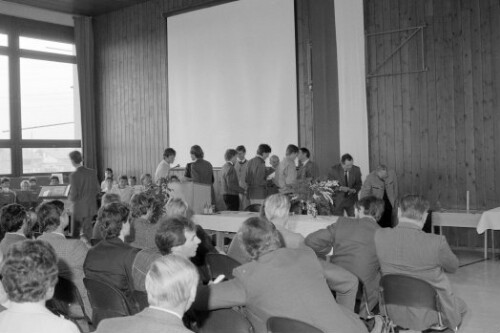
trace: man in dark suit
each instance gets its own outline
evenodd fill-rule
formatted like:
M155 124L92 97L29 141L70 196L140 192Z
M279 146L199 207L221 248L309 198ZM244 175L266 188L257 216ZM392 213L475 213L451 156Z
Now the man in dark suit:
M96 171L85 167L82 164L83 160L82 155L79 151L72 151L69 155L72 165L77 169L69 177L71 188L69 198L73 203L73 223L74 227L72 231L74 237L84 235L87 240L90 240L92 236L92 220L97 211L97 201L96 197L100 190Z
M335 195L333 215L343 216L344 212L349 216L354 216L354 206L357 200L357 195L361 188L362 184L360 167L353 165L353 157L349 154L344 154L341 158L341 163L332 167L328 176L329 179L338 181L340 185L339 191Z
M262 144L258 147L256 156L250 160L249 159L245 181L248 186L248 196L251 204L262 204L264 200L268 195L267 190L267 176L274 172L274 170L267 170L265 163L271 152L271 147L266 144Z
M299 161L299 166L297 174L297 180L303 182L309 182L317 176L317 168L314 162L310 160L310 152L307 148L303 147L299 149L298 159Z
M149 306L139 313L133 316L107 319L103 320L99 325L96 332L99 333L112 333L116 332L127 333L145 332L150 333L188 333L192 332L183 325L182 318L185 312L189 309L195 298L199 278L197 270L189 260L180 256L174 255L169 255L157 259L153 264L146 277L146 289L148 297Z
M437 290L444 322L450 329L454 330L459 326L466 311L466 304L453 293L452 287L446 273L453 273L458 269L459 261L450 248L444 236L425 233L421 230L426 220L429 203L418 195L407 195L400 200L398 211L399 224L394 228L382 228L376 231L374 240L377 254L383 275L390 274L399 274L408 275L428 282ZM387 305L389 314L396 324L402 327L418 331L422 331L438 321L436 312L430 310L403 306Z
M384 208L384 202L380 199L371 196L361 199L357 204L359 211L359 218L354 219L345 217L340 217L337 222L324 229L319 230L308 235L304 242L315 251L319 258L326 259L326 256L333 252L330 262L344 268L358 277L362 282L366 290L369 309L372 310L378 303L378 298L380 275L380 267L375 250L374 237L375 232L381 227L376 223L382 216ZM360 312L361 316L367 316L366 309L362 308Z
M233 149L228 149L225 153L225 158L226 162L222 168L221 173L221 191L224 201L226 205L226 209L230 211L238 211L240 204L239 195L246 192L244 188L240 187L237 174L234 165L236 162L236 156L237 152Z

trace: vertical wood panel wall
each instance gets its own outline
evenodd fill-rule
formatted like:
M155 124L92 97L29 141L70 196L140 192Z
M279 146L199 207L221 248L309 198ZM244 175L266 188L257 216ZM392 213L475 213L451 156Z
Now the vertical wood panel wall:
M96 61L96 84L99 154L99 165L101 176L103 168L112 167L116 174L124 173L138 176L144 172L153 172L167 144L168 119L167 114L168 101L167 64L167 46L166 23L161 14L217 2L217 0L152 0L141 4L95 18L94 25ZM320 165L324 170L338 161L338 108L334 18L333 0L296 0L297 70L298 83L299 129L300 145L310 148L314 158L321 156ZM314 39L312 54L314 58L315 100L309 88L308 75L310 58L308 44ZM273 147L275 152L280 155L284 152L285 147ZM247 147L251 156L257 147ZM330 14L333 21L327 20Z

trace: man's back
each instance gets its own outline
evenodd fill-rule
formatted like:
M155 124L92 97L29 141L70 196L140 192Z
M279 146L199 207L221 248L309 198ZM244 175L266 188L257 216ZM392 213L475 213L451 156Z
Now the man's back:
M89 204L96 205L96 196L100 189L98 183L96 171L82 166L76 169L70 176L70 183L72 187L70 194L70 200L75 202L79 201L83 201Z
M213 168L210 162L203 159L198 159L191 164L191 177L193 181L198 183L210 185L213 183Z

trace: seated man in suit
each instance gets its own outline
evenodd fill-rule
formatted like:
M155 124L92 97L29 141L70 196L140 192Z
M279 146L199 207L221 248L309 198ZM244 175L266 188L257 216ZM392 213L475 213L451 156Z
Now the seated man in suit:
M266 333L266 322L270 317L277 316L292 318L305 322L316 327L326 333L348 333L367 332L366 327L354 313L337 304L332 296L324 277L322 268L313 251L306 247L298 249L282 248L280 235L273 224L264 219L253 217L244 222L237 236L252 259L249 263L244 264L233 271L234 279L218 284L213 284L206 287L200 287L195 303L194 308L200 310L226 308L237 306L245 306L245 312L257 333Z
M15 203L17 199L16 194L15 192L10 189L10 178L6 177L2 177L0 181L0 207L2 207L9 204Z
M335 204L333 212L333 215L344 216L344 213L352 217L354 216L354 205L357 200L357 195L361 188L362 184L360 167L353 165L353 157L349 154L344 154L341 158L341 163L332 167L328 176L328 180L335 180L339 182L340 186L340 190L336 193L334 198Z
M86 289L83 283L84 274L83 265L88 252L88 247L81 239L67 239L64 234L65 229L69 223L68 211L64 207L64 203L58 200L53 200L55 201L42 203L37 209L37 218L41 228L45 232L37 239L45 241L53 247L58 258L59 275L73 282L78 289L84 304L86 313L91 317L92 311Z
M222 168L221 173L221 191L227 210L232 211L238 211L240 204L240 199L239 195L242 195L246 193L246 190L240 186L237 173L234 166L236 162L237 156L237 151L233 149L227 149L224 155L226 162Z
M112 333L116 332L127 333L145 332L152 333L168 332L171 333L185 333L192 332L183 325L182 318L184 314L191 306L195 298L199 278L196 269L193 264L181 256L173 255L169 255L158 259L153 263L146 277L146 289L148 298L149 306L139 313L133 316L108 319L103 320L99 325L97 329L97 333Z
M31 234L31 222L28 213L24 207L18 204L11 204L0 208L0 230L3 235L3 238L0 243L0 251L5 254L9 246L14 243L21 241L26 240L28 235Z
M129 215L130 211L127 205L122 203L110 203L100 208L98 214L98 222L101 226L104 239L95 246L89 250L83 266L86 278L104 282L123 292L133 310L136 306L133 291L132 266L136 255L139 250L125 243L125 237L129 234L130 230Z
M273 223L277 230L281 238L281 244L285 247L295 249L306 248L303 236L290 230L288 225L290 206L290 202L287 196L280 194L275 194L267 198L264 204L262 217ZM358 281L357 277L340 266L332 264L323 260L319 260L323 270L324 276L330 288L336 292L336 298L338 303L351 310L354 310L356 294L358 289ZM227 254L241 263L251 262L252 258L244 248L239 237L235 237L231 243Z
M425 233L421 230L426 220L429 203L418 195L407 195L400 200L398 212L399 224L394 228L383 228L376 231L375 236L375 245L381 268L382 274L399 274L408 275L426 281L436 288L444 317L444 324L454 330L459 326L466 310L466 305L462 300L454 295L450 281L445 273L454 273L458 268L459 261L450 248L444 236ZM398 325L413 330L421 331L437 323L437 313L429 310L387 305L389 314Z
M0 313L0 332L8 332L25 333L40 332L63 333L76 333L80 332L74 323L55 315L45 307L45 302L53 297L56 284L58 280L57 255L48 243L38 240L26 240L12 245L5 255L0 272L2 276L2 283L10 301L9 308Z
M383 212L384 206L383 201L372 196L363 198L356 204L359 211L359 218L355 219L340 216L336 223L332 224L328 228L319 230L308 235L305 240L306 244L313 249L320 258L325 259L328 254L333 253L330 261L334 264L341 266L358 277L363 283L366 289L369 308L371 311L378 303L378 298L380 275L380 267L375 250L374 237L375 232L380 228L377 222L380 218ZM365 318L367 314L365 308L362 308L360 314Z

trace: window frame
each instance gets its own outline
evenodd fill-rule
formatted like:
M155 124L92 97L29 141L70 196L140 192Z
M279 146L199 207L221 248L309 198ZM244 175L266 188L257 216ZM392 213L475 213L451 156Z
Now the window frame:
M9 66L9 91L10 139L0 139L0 148L11 148L11 174L2 174L2 176L20 177L24 175L38 175L38 173L23 173L23 163L22 148L78 148L82 149L82 140L64 140L22 139L21 103L20 58L26 58L76 64L76 56L21 49L19 47L19 36L28 37L75 44L73 27L64 26L55 24L13 17L0 14L0 33L7 34L8 38L8 46L0 46L0 55L7 55Z

